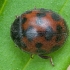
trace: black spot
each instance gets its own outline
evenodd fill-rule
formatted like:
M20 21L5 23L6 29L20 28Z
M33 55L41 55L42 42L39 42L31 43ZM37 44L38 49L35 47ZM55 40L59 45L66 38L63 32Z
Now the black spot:
M58 21L60 20L60 16L58 14L54 13L51 14L53 15L51 15L53 19L53 20Z
M46 13L40 12L39 14L38 12L36 16L40 18L43 17L47 16L46 15Z
M26 16L25 18L24 16L22 19L22 24L24 24L27 20Z
M62 32L62 27L59 25L58 24L56 28L57 32L57 33L61 34Z
M45 36L45 38L48 42L49 41L52 39L54 32L53 30L49 25L46 29Z
M62 35L57 35L56 38L55 42L56 41L57 42L61 41L62 37Z
M51 50L51 52L53 52L59 49L61 47L58 45L57 45L53 46L53 48Z
M29 14L33 12L31 11L26 11L25 14Z
M41 48L43 44L39 43L35 43L37 44L35 45L37 48Z

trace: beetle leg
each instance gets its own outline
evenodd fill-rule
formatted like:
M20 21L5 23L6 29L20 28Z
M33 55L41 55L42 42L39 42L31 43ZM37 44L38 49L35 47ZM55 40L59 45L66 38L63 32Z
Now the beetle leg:
M52 57L41 54L39 56L44 59L49 59L51 64L52 64L53 67L54 65L52 58Z
M33 60L33 54L30 54L30 55Z

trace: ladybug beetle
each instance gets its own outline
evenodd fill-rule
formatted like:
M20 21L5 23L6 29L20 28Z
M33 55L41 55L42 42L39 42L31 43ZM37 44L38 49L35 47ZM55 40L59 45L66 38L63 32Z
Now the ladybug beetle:
M41 8L39 9L35 9L28 11L27 11L16 18L11 27L11 36L13 40L19 48L23 49L23 50L28 52L32 54L36 54L40 56L40 57L45 59L49 58L52 64L53 65L54 65L52 61L52 58L49 56L44 55L47 54L48 54L59 49L65 41L66 40L68 31L66 23L64 19L56 13L51 10L43 9L45 8Z

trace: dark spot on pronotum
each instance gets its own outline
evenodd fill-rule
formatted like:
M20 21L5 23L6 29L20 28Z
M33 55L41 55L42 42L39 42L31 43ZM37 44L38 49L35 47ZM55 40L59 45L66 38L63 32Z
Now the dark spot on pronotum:
M26 16L25 18L24 16L22 19L22 24L24 24L27 20Z
M37 43L34 45L38 48L41 48L43 44L41 43Z
M11 27L11 36L15 43L19 46L21 46L21 41L20 43L21 39L20 28L20 17L18 17L18 19L17 17Z
M18 37L19 31L19 20L21 19L18 18L16 19L15 20L11 27L11 35L13 39L16 39Z
M45 39L48 41L52 39L54 32L53 30L49 25L46 29L45 35Z
M42 18L40 17L45 17L46 15L46 13L40 12L42 13L37 13L36 16Z
M59 45L57 45L53 46L53 48L51 50L51 52L58 50L60 47Z
M51 14L51 15L53 19L53 20L58 21L60 20L60 16L58 14L54 13Z
M58 33L60 33L58 34L62 33L62 27L59 25L58 24L56 28L57 32Z

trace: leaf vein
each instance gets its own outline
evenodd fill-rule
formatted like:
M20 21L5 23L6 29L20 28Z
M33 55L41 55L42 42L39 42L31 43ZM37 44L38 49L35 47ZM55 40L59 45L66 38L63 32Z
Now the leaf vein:
M2 6L0 12L0 16L7 2L7 0L5 0Z
M27 62L26 64L22 70L25 70L28 65L30 62L32 58L30 58Z
M60 10L59 9L59 13L61 13L63 8L64 8L66 4L68 1L69 0L65 0L65 1Z

